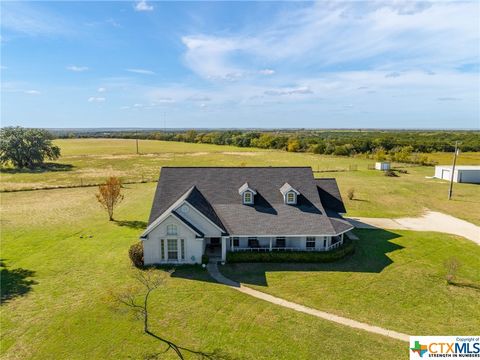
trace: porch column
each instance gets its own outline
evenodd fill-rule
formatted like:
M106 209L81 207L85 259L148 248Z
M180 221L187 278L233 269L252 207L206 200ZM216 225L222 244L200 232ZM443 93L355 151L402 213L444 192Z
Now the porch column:
M341 244L343 244L344 238L344 233L342 233L341 236Z
M225 262L226 260L227 241L227 239L226 237L222 237L222 248L221 246L222 254L222 262Z
M272 237L270 237L269 248L270 253L272 250Z

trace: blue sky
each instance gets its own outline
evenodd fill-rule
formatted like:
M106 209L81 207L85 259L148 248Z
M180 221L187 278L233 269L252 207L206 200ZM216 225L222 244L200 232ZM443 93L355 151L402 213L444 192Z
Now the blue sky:
M1 2L1 126L14 125L37 127L164 127L204 128L209 127L236 128L242 127L377 128L480 128L479 27L480 2L422 2L390 1L316 2L70 2Z

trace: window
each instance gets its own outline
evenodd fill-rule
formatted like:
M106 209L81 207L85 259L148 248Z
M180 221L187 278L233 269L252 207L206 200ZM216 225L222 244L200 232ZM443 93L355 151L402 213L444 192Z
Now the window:
M260 247L257 237L249 237L248 240L248 246L252 248L258 248Z
M253 196L251 192L249 191L245 191L243 195L244 204L252 204L253 202Z
M161 239L161 258L162 260L165 259L165 254L164 239Z
M315 241L316 241L315 237L307 237L306 240L306 248L315 248Z
M325 237L324 242L324 247L325 249L327 245L327 241Z
M289 192L286 194L286 198L287 204L295 204L296 202L296 194L293 192Z
M235 247L239 247L239 237L233 237L232 240L232 245Z
M185 250L184 239L181 239L181 259L184 260L185 258Z
M178 260L178 254L177 239L169 239L167 240L168 260Z
M276 240L276 247L281 248L285 248L286 246L286 241L285 237L277 237Z
M172 224L168 225L167 226L167 235L177 235L177 226Z

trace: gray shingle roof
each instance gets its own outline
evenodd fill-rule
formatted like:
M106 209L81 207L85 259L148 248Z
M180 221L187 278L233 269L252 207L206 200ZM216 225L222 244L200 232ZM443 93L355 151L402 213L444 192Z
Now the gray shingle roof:
M336 181L334 178L321 178L319 179L315 179L316 184L318 188L318 192L322 203L325 208L341 213L347 213Z
M161 172L149 220L149 225L190 189L192 189L185 199L230 235L333 235L338 233L341 226L328 217L320 199L317 185L310 167L164 167ZM243 205L238 190L246 182L257 192L254 205ZM285 205L282 194L279 190L286 182L299 192L296 205Z

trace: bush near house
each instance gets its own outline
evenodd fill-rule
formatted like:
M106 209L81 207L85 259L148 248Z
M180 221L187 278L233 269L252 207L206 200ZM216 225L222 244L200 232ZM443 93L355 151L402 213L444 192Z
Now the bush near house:
M144 265L144 260L143 245L141 242L137 242L130 247L129 252L129 257L132 262L133 265L138 268L142 268Z
M338 248L331 251L323 252L290 251L286 252L227 252L227 263L245 263L254 262L277 263L291 262L292 263L307 263L332 262L340 259L354 252L355 248L353 243L351 240L345 239L343 245Z
M203 254L202 257L202 264L208 264L209 262L209 256L205 254Z

